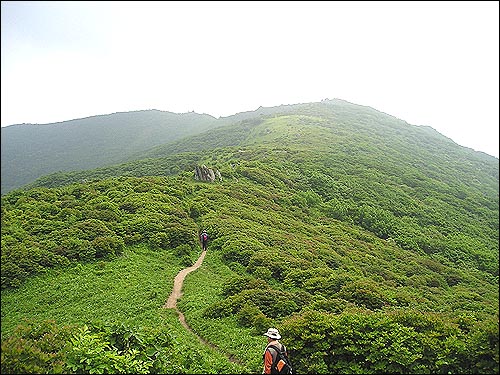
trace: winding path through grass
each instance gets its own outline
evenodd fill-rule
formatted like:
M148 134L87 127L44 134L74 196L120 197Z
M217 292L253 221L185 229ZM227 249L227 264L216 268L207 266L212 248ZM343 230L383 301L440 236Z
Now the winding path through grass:
M198 259L193 266L188 267L180 271L176 276L174 280L174 286L172 291L168 299L163 307L175 309L179 317L180 323L189 331L198 337L199 341L205 345L207 345L214 349L218 350L218 348L213 344L205 340L201 337L196 334L186 322L185 318L181 311L177 307L177 301L182 295L182 288L184 280L187 274L199 268L203 261L206 254L206 250L204 250ZM239 365L244 365L240 361L233 356L226 354L228 360Z
M174 286L172 292L164 306L164 308L172 308L176 309L179 314L182 318L181 323L184 318L181 312L177 309L176 304L177 300L181 297L182 293L182 288L184 279L186 275L200 267L206 254L206 250L203 251L198 259L193 266L191 266L180 271L176 276L174 280ZM189 329L184 322L184 326Z

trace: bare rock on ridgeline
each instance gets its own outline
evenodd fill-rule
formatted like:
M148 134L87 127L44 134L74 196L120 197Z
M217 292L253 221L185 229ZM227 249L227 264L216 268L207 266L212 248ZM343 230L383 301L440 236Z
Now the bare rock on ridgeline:
M202 166L196 166L194 172L194 176L196 180L204 181L209 182L213 182L217 179L216 178L220 181L222 181L222 177L220 173L217 169L213 170L214 169L209 168L205 165L200 165Z
M218 172L220 171L216 169L215 172L216 176L221 183L222 181L222 177L220 172Z

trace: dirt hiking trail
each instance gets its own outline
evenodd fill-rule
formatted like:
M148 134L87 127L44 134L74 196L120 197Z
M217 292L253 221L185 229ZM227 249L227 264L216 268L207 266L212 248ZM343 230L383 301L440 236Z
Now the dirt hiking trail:
M174 280L174 285L173 290L167 301L164 306L164 308L172 308L177 309L176 304L177 300L181 297L182 293L182 289L184 278L185 280L186 275L200 267L206 254L206 250L203 251L198 259L193 266L191 266L180 271L176 276Z
M197 337L202 344L209 346L214 349L218 350L217 346L205 340L196 334L186 322L184 316L181 311L177 307L177 301L182 295L182 288L184 280L187 274L199 268L203 261L206 254L206 250L203 250L200 256L193 266L188 267L180 271L176 276L174 280L174 284L173 289L168 299L163 307L175 309L178 315L180 323L190 332L197 336ZM244 364L238 360L231 355L224 353L228 359L230 361L237 364L242 365Z

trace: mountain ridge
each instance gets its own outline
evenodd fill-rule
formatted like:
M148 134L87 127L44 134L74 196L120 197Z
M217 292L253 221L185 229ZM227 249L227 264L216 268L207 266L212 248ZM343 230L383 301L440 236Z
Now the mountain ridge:
M93 169L52 173L2 196L2 373L113 371L114 363L128 365L129 372L180 373L258 373L262 368L262 335L270 326L279 328L298 373L498 373L499 180L497 159L463 148L432 129L412 125L372 109L340 102L324 102L263 109L218 122L204 130L126 156L124 162ZM162 309L176 274L194 263L199 254L199 232L206 228L211 240L202 266L186 278L178 308L193 331L218 351L198 346L196 337L181 327L176 314ZM219 170L221 178L211 182L197 181L193 171L200 165ZM238 359L238 364L231 364L226 357Z
M206 130L244 121L273 115L301 111L305 111L309 108L323 106L329 110L347 108L360 112L385 116L391 121L413 126L431 129L445 139L454 143L450 138L446 137L430 126L412 125L401 119L368 106L359 105L340 99L325 99L319 102L301 103L268 107L260 107L255 110L242 112L229 116L216 118L208 114L199 114L195 112L177 113L153 109L111 113L47 124L16 124L2 127L2 177L1 182L2 194L31 182L44 175L60 171L82 170L100 167L139 158L152 147L165 145L189 135L198 134ZM356 121L353 116L349 121Z
M215 119L215 117L209 114L203 113L200 114L193 111L180 113L170 111L154 109L152 109L137 110L125 111L120 111L103 114L80 117L72 119L54 122L46 123L19 123L7 125L2 127L5 128L15 126L23 126L28 125L37 126L54 125L80 121L81 120L85 120L104 117L111 117L116 115L131 114L146 112L159 112L167 114L178 115L187 115L192 114L204 116L209 116Z
M180 114L164 111L148 110L146 111L123 112L107 115L101 115L51 124L39 125L15 125L2 128L1 148L2 158L2 193L21 186L45 174L62 170L74 170L95 168L124 160L129 152L139 152L150 147L210 128L216 119L208 115L200 115L192 113Z

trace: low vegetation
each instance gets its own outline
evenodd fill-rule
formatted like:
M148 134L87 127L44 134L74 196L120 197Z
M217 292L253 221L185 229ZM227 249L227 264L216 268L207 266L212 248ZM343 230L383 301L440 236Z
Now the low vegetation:
M186 140L153 150L150 159L89 171L57 174L45 177L31 187L2 195L2 373L261 373L264 333L271 325L280 329L298 373L499 373L498 338L498 163L466 151L425 129L417 130L374 118L373 111L344 114L343 120L352 116L357 122L338 122L325 105L324 113L306 105L300 114L289 113L239 123L246 129L245 136L233 137L230 126L216 147L188 151ZM211 345L205 345L179 323L174 310L163 308L178 271L194 262L200 254L198 232L206 228L211 238L203 266L187 276L178 306L192 330ZM211 183L194 181L192 169L201 163L219 169L224 180Z

